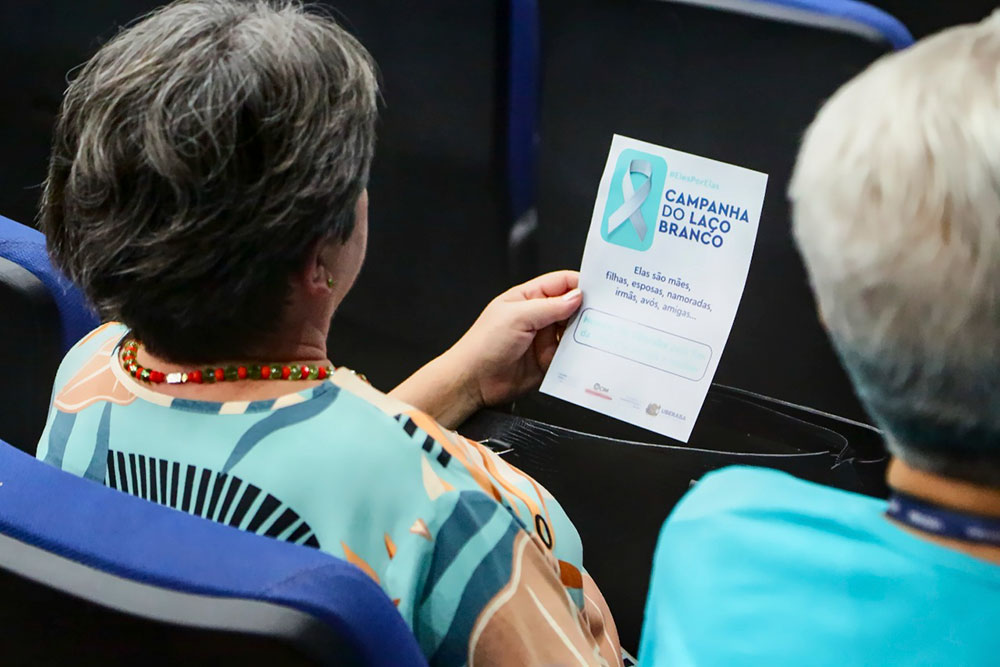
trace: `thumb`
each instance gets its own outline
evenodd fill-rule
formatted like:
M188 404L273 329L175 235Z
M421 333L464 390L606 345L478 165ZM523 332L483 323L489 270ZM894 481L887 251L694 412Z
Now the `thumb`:
M581 305L583 296L581 290L577 288L561 296L530 299L515 304L517 323L523 328L534 331L538 331L555 323L568 319Z

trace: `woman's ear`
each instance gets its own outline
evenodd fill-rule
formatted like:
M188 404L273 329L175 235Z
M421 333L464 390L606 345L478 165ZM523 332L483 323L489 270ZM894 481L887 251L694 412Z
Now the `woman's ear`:
M331 256L336 254L330 246L336 243L328 238L323 237L316 240L309 246L302 269L297 277L300 288L312 295L322 292L327 292L332 289L334 281L334 272L331 263Z
M354 228L351 235L346 241L340 242L334 237L323 237L316 240L310 245L306 253L304 265L296 278L299 289L305 290L305 294L328 296L331 291L341 298L351 289L363 263L367 248L368 206L367 190L363 190L356 204Z

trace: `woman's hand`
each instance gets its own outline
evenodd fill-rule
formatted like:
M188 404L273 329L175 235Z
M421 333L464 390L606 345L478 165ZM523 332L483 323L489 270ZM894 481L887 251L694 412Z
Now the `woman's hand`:
M446 355L452 355L457 366L472 368L481 405L494 405L511 400L538 386L551 362L567 320L580 306L582 294L578 288L579 274L574 271L561 271L544 275L510 289L491 302L470 329Z
M492 301L469 330L453 347L421 369L393 391L391 395L426 412L448 428L455 427L480 408L508 401L538 386L551 362L566 321L580 306L583 296L578 288L579 274L574 271L560 271L544 275L510 289Z

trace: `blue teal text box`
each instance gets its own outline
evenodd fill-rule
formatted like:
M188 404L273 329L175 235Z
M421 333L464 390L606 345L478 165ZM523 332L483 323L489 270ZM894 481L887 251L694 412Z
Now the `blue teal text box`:
M574 334L574 342L693 381L700 381L707 371L713 350L708 345L588 307L580 316Z
M620 153L612 176L605 209L602 217L601 228L602 238L607 242L631 249L642 251L648 250L651 246L656 232L662 194L667 173L667 162L661 157L633 149L625 149ZM650 183L651 187L649 195L639 209L647 227L645 238L641 239L631 223L627 222L609 234L608 227L608 219L624 202L622 183L631 163L635 159L648 160L653 168ZM644 176L633 174L630 176L634 188L638 189L645 180Z

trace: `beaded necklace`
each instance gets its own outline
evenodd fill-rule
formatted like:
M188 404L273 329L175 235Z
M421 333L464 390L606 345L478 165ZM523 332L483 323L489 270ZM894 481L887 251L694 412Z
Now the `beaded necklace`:
M253 364L249 365L230 365L223 367L209 367L182 372L166 373L139 365L137 361L139 342L133 338L129 338L122 345L118 360L125 372L136 379L147 383L156 384L166 382L167 384L208 383L242 380L323 380L333 374L333 366L314 365Z

